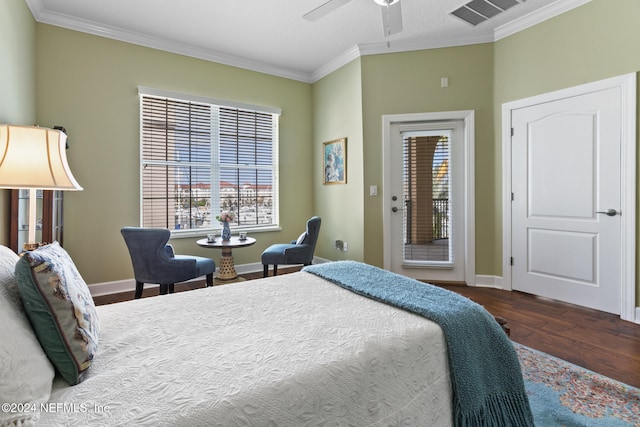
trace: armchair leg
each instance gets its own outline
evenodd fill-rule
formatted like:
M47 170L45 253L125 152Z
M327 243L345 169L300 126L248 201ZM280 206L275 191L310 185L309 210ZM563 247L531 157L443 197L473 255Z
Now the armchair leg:
M169 293L174 293L175 287L174 283L172 283L168 285L168 289Z
M136 281L136 286L135 291L134 298L137 299L141 298L143 290L144 283Z
M277 274L277 264L274 264L273 272L273 276L276 276Z
M269 277L268 276L268 264L264 264L263 267L263 278Z
M213 273L211 273L206 275L206 286L209 287L213 286Z
M159 293L160 295L164 295L168 293L168 284L160 284L160 288Z

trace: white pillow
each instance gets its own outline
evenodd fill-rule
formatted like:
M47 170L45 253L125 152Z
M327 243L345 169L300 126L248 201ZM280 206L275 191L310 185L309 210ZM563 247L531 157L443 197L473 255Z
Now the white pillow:
M10 405L8 412L4 406L0 413L0 427L11 426L35 426L39 418L40 404L49 401L55 371L41 347L25 313L15 281L14 269L19 257L10 249L0 244L0 370L2 377L0 384L0 403ZM26 410L17 411L24 408L24 404L29 404Z
M298 238L296 241L297 246L298 245L303 244L307 236L307 233L305 232L303 232Z

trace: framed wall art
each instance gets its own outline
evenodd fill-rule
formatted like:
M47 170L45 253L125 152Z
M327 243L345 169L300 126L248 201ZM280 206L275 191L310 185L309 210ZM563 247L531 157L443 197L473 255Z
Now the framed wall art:
M345 184L347 175L347 166L346 149L347 137L323 143L323 184Z

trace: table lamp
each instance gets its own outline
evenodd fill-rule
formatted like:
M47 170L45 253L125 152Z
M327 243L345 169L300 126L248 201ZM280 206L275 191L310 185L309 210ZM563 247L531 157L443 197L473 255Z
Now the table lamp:
M34 126L0 125L0 188L11 189L29 189L28 240L24 248L31 247L35 244L36 226L36 190L82 190L70 171L65 153L67 136L60 130Z

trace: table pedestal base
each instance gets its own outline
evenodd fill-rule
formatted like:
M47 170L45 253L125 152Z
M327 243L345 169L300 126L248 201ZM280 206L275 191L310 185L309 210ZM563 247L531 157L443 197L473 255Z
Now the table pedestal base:
M234 261L231 248L223 248L220 260L220 264L217 275L215 279L215 285L244 281L245 279L239 276L236 271L234 265Z

